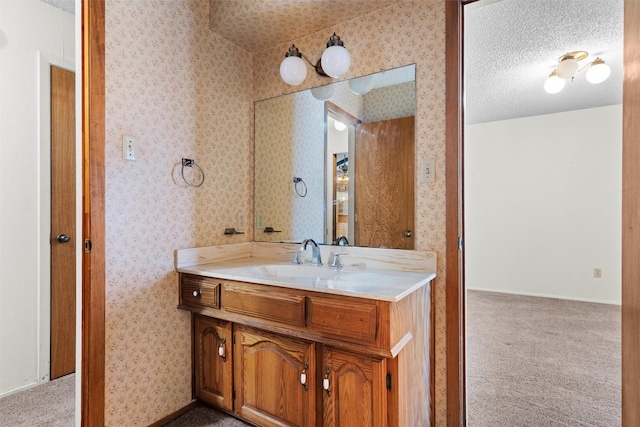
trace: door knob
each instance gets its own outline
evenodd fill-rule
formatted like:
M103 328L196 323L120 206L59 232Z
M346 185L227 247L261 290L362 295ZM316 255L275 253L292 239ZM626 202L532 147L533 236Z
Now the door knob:
M411 237L412 237L412 231L410 230L405 230L404 232L404 236L408 238Z
M70 241L70 237L68 235L64 234L59 234L56 238L56 240L60 243L66 243Z

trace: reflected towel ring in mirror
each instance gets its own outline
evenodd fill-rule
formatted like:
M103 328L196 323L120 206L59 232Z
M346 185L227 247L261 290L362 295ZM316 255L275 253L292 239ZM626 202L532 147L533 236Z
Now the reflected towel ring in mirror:
M302 178L298 177L293 177L294 188L297 195L301 197L305 197L307 194L307 188L306 184Z
M196 163L194 159L182 158L182 165L181 169L180 174L183 180L188 186L193 187L199 187L203 184L205 179L205 175L201 167ZM196 168L198 173L194 172L194 178L191 182L185 178L185 174L184 173L185 167L191 167L195 172ZM201 179L196 180L196 175L199 174Z

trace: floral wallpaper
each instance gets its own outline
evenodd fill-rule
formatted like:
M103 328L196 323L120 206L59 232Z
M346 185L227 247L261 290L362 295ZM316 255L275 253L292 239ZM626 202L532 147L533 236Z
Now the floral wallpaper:
M223 236L224 227L236 227L238 212L245 214L250 228L252 221L252 112L252 56L208 30L208 0L106 0L106 350L106 425L111 426L146 426L183 407L191 401L191 326L189 313L176 309L178 301L177 275L174 271L173 254L175 249L252 240L252 229L245 235ZM182 157L195 159L206 174L202 187L188 187L179 175ZM136 161L122 160L122 135L133 137L137 144Z
M280 97L255 103L255 140L260 142L255 146L255 171L256 241L300 241L306 238L312 238L318 242L324 240L324 192L323 183L312 177L322 176L324 168L324 102L318 101L308 92L302 92L285 97ZM262 230L267 226L272 227L279 232L265 234ZM295 191L294 177L301 178L302 182L297 184L298 192Z
M411 116L415 116L416 106L416 99L415 82L407 82L401 84L375 89L363 96L364 109L362 119L364 123L367 123Z
M344 80L410 64L416 64L416 161L433 158L436 163L436 171L445 171L445 140L446 126L445 95L445 3L441 0L407 0L291 41L313 61L321 56L327 37L335 31L340 36L351 56L351 67ZM444 173L437 173L435 183L420 184L416 178L416 250L432 250L438 253L438 276L434 287L436 326L436 372L435 411L436 425L446 425L446 330L445 277L446 273L445 234L446 230L445 179ZM278 77L279 64L291 43L284 43L264 51L254 53L254 80L261 83L254 86L254 97L256 101L327 84L326 79L309 72L305 81L298 87L289 86ZM274 78L264 78L270 69Z
M173 250L181 248L250 241L253 234L253 101L262 100L328 83L311 72L301 87L290 87L280 80L277 69L290 42L251 54L210 31L208 0L106 0L106 400L106 425L146 426L187 405L191 399L191 350L189 313L177 310L177 277L173 265ZM443 0L406 0L292 41L312 60L320 57L328 37L336 30L351 54L352 66L345 79L410 64L416 63L416 160L435 158L437 171L445 171L445 13ZM445 306L445 174L437 174L435 184L416 184L416 249L438 251L438 278L435 284L436 346L436 425L446 425ZM194 158L206 173L203 186L194 189L183 183L179 173L182 158ZM136 162L122 160L122 136L135 137L137 144ZM245 214L247 235L223 236L224 227L238 227L238 214Z

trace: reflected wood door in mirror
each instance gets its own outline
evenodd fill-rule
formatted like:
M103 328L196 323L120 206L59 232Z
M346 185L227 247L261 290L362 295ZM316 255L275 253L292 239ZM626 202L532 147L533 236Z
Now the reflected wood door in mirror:
M363 124L358 127L356 134L355 165L355 242L357 246L414 249L413 225L414 220L414 116Z
M77 241L76 237L75 208L75 110L75 73L52 65L51 70L51 247L51 339L50 379L54 379L75 372L75 305L76 281L75 258Z

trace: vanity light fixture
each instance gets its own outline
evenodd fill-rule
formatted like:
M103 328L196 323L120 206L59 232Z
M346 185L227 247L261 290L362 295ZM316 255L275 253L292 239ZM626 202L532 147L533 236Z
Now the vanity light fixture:
M347 82L352 92L357 95L362 95L366 94L371 91L375 82L375 74L370 74L372 75L368 75L356 78L351 79Z
M324 101L330 99L335 93L335 89L336 89L335 85L331 84L332 85L327 85L314 88L311 89L311 93L314 98L318 100Z
M597 84L602 82L608 78L610 74L610 68L602 59L598 57L594 60L588 63L581 68L579 63L588 57L588 52L584 51L573 51L560 56L558 60L559 64L550 74L544 84L544 88L548 93L553 94L560 92L564 87L566 80L573 79L578 72L587 69L586 78L590 83Z
M317 74L325 77L338 78L344 75L348 71L350 64L350 56L339 36L334 33L329 39L327 43L327 48L315 65L293 45L289 49L284 58L280 66L280 74L282 79L288 84L294 86L301 84L307 76L307 70L302 57L313 67Z

